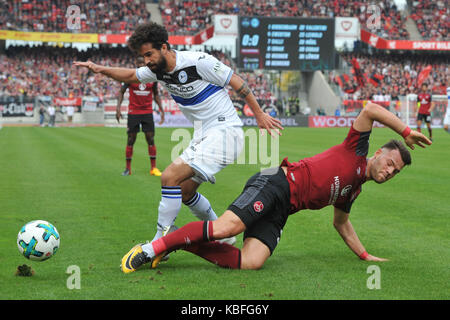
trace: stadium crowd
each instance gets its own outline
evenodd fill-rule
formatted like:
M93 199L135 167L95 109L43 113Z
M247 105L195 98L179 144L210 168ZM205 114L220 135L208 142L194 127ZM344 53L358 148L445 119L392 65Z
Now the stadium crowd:
M89 59L102 65L126 67L135 68L134 55L125 47L109 48L103 47L98 49L92 48L86 51L79 51L74 48L63 48L48 46L11 46L6 50L6 54L0 54L0 67L2 71L0 75L0 95L21 95L32 96L45 95L61 97L97 96L101 99L116 98L120 89L120 83L98 74L94 74L83 68L74 68L71 63L75 60L85 61ZM273 99L268 80L264 74L257 75L250 73L239 73L248 82L256 97L261 100L269 100ZM229 66L236 70L234 61L221 51L211 50L210 53ZM168 92L159 85L160 95L169 98ZM230 89L230 95L235 93Z
M379 85L375 82L367 81L365 86L360 88L353 93L346 93L345 97L349 99L358 100L395 100L400 96L406 95L410 93L417 93L417 78L421 71L430 64L432 67L432 71L425 81L433 94L446 94L446 80L450 75L449 60L448 56L442 55L414 55L406 53L402 54L382 54L366 55L350 53L341 55L350 67L351 61L355 57L359 63L362 72L366 74L366 80L375 75L380 79ZM330 81L335 81L336 73L330 72ZM352 86L357 86L356 81L351 77Z
M80 96L97 96L101 98L106 98L117 96L120 84L101 75L92 73L72 66L72 61L90 59L104 65L129 67L133 66L133 57L127 48L110 48L90 49L86 51L79 51L74 48L57 48L49 46L37 46L33 47L23 46L16 46L7 48L5 55L0 55L0 67L2 71L0 78L0 95L25 95L29 96L48 95L57 97Z
M213 15L218 14L225 14L249 16L276 16L299 17L358 17L364 27L374 11L368 10L370 1L342 0L329 1L325 0L314 1L300 0L289 0L283 1L275 0L218 1L213 3L209 1L199 1L161 0L160 9L164 23L169 32L176 32L180 34L191 34L203 30L208 24L212 23ZM404 39L409 37L405 24L406 19L400 12L392 0L381 0L376 2L380 10L381 28L375 31L381 36L392 39Z
M137 24L148 22L151 17L150 13L146 8L144 0L94 0L78 1L64 0L60 1L52 0L16 0L14 1L0 1L0 30L12 30L46 32L72 32L76 31L84 33L128 33L133 30ZM72 29L73 25L68 27L68 22L73 24L77 21L72 19L78 12L80 19L79 23L80 29L76 30ZM76 5L80 11L72 11L67 9L72 5Z
M255 16L320 17L355 17L359 18L362 28L368 29L382 37L390 39L409 39L409 33L405 27L406 19L413 19L423 39L440 40L448 40L448 28L450 24L449 9L445 1L422 0L409 2L410 15L398 9L393 0L381 0L374 3L380 11L380 28L374 28L373 9L369 7L373 2L366 0L320 0L316 1L300 0L267 0L219 1L213 2L206 0L159 0L159 7L164 24L171 34L193 34L197 33L213 23L213 15L218 14L225 14ZM0 30L11 30L53 32L69 32L67 23L75 13L67 10L72 4L79 7L80 29L70 31L89 33L130 33L138 24L150 21L151 15L147 9L144 0L113 0L109 1L101 0L89 0L75 3L70 0L57 1L53 0L24 0L8 1L2 0L0 4Z
M448 30L450 26L450 9L448 6L448 1L440 1L423 0L421 1L416 1L412 3L411 12L411 17L416 23L418 29L421 35L424 39L435 40L448 40Z

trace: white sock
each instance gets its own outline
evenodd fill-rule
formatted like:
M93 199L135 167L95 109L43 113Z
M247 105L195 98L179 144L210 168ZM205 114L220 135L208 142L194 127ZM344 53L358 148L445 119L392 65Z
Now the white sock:
M162 186L162 197L159 205L158 212L157 231L152 241L157 239L163 236L163 232L166 227L170 227L174 222L181 208L182 200L181 191L181 187L178 186L174 187L166 187Z
M145 243L147 244L142 245L142 250L146 253L148 258L153 258L155 255L153 247L151 242L149 243Z
M197 192L190 200L185 203L184 204L188 206L193 214L198 218L201 220L205 221L209 220L210 221L217 220L218 218L211 206L210 203L206 197Z

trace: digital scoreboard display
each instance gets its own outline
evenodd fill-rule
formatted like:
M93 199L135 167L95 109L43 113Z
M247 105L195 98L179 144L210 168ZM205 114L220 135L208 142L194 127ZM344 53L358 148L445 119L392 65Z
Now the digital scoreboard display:
M335 38L335 21L331 18L304 18L282 17L239 17L239 24L238 67L246 69L266 69L311 71L327 69L333 69L335 62L334 42Z

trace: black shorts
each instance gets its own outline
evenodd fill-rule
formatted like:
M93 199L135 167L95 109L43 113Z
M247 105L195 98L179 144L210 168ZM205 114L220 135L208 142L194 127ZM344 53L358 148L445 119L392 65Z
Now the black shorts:
M154 132L155 128L154 125L153 114L149 113L150 114L130 114L128 115L127 126L127 133L137 133L139 132L141 127L143 132Z
M431 121L431 115L427 115L418 113L417 120L418 121L422 121L426 123L430 123Z
M290 188L284 172L281 168L272 168L256 174L249 179L246 184L243 191L239 196L228 208L238 216L246 226L244 234L244 240L249 237L255 238L263 242L270 250L272 254L280 239L283 228L290 213Z

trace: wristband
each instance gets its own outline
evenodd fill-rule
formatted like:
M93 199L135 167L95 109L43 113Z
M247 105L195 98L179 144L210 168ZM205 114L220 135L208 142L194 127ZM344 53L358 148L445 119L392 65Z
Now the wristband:
M402 134L401 134L403 138L406 138L411 132L411 130L409 126L408 126L403 130Z
M368 251L365 251L359 255L359 258L362 260L364 260L370 255L366 252Z

